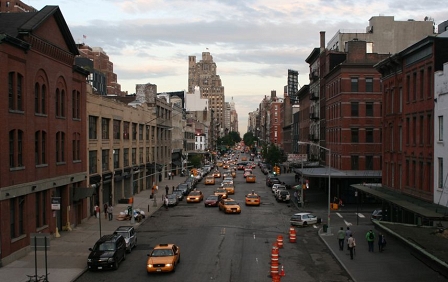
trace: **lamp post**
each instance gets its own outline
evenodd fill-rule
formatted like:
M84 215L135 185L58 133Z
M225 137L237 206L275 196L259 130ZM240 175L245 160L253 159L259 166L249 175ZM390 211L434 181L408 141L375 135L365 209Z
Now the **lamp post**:
M331 235L330 220L331 212L330 214L331 208L331 159L331 150L318 144L312 143L313 142L308 142L298 141L298 145L305 145L316 146L320 148L321 149L328 151L329 156L328 171L328 199L327 222L327 235ZM302 178L303 176L303 168L302 170Z

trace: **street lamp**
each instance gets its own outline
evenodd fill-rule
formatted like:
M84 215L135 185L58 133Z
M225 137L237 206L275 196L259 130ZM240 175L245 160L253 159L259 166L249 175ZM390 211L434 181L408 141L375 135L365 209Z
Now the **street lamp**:
M327 148L315 143L309 142L298 141L298 145L305 145L316 146L320 148L321 149L328 151L329 156L328 171L328 198L327 223L327 235L331 235L330 223L331 197L330 193L331 191L331 149ZM303 176L303 168L302 170L302 178Z

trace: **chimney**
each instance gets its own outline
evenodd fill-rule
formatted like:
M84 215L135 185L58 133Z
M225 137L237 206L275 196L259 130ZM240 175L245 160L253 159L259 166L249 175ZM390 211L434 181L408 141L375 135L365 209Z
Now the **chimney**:
M320 31L320 52L323 52L325 49L325 31Z

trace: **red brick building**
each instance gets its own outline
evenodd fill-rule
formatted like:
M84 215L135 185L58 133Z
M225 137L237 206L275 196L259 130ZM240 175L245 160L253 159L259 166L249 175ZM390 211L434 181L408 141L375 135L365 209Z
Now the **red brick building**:
M443 63L448 62L448 38L428 36L404 50L382 61L375 66L382 73L383 87L383 105L382 109L383 123L383 144L382 153L383 157L382 186L428 202L433 202L434 190L433 184L434 160L433 152L434 146L434 72L443 70ZM402 222L413 222L413 218L402 218Z
M0 104L0 117L3 122L0 132L0 205L1 258L4 263L26 252L26 248L30 243L30 233L38 232L55 234L57 230L68 229L88 216L85 197L86 177L87 164L86 159L86 79L88 72L74 65L74 59L78 52L76 45L58 6L47 6L37 12L0 14L0 78L4 83L0 83L0 93L4 94L4 102ZM56 198L60 204L60 210L52 210L52 202Z
M348 52L327 51L325 60L329 70L325 75L326 123L326 143L332 154L332 167L341 170L381 170L381 151L382 147L381 136L381 127L382 121L381 112L382 92L381 94L380 73L372 66L390 55L384 54L367 53L366 41L348 41Z
M283 138L283 116L282 112L284 106L283 99L276 96L276 92L271 90L271 96L269 112L270 122L270 133L269 137L270 143L282 148Z

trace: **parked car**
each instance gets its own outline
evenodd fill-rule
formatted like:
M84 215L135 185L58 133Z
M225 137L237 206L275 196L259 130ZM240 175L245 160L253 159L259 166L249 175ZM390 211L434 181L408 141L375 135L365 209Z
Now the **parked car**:
M290 224L293 226L302 226L304 227L309 225L312 224L320 223L321 221L321 219L310 213L297 213L290 217Z
M276 200L279 202L289 202L290 200L290 195L289 191L285 190L279 190L276 195Z
M178 196L175 194L170 194L165 196L168 198L168 206L174 206L178 205Z
M188 195L188 194L190 191L190 185L189 185L186 183L182 183L177 186L176 190L178 190L182 191L182 192L184 196Z
M278 178L274 177L267 177L266 182L266 186L271 187L273 186L271 185L277 184L281 184L281 182Z
M174 190L173 193L174 194L177 196L178 200L178 201L182 201L184 197L184 195L182 191L183 190Z
M126 250L130 253L135 246L136 248L137 242L137 234L133 226L119 226L114 232L114 234L118 234L122 236L125 240L126 244Z
M148 258L146 266L147 273L158 272L174 272L177 265L180 261L180 249L177 245L173 244L160 244L156 245L150 254L148 254Z
M126 256L126 243L124 237L119 234L109 234L101 237L95 244L93 248L89 248L90 252L87 261L88 269L99 269L97 270L106 269L118 269L119 265L121 261L125 260Z

